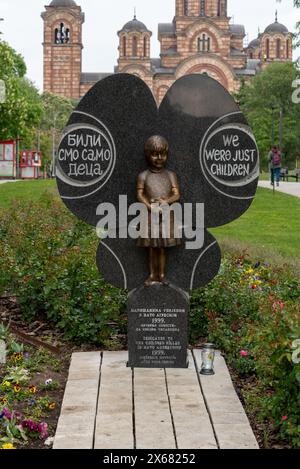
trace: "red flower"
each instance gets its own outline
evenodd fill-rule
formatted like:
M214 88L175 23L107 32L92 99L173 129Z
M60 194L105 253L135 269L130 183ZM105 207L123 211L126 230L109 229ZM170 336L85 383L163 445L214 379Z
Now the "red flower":
M282 417L282 421L285 422L283 421L287 421L288 417L286 415Z
M243 357L247 357L248 356L248 352L244 350L241 350L240 352L240 356Z

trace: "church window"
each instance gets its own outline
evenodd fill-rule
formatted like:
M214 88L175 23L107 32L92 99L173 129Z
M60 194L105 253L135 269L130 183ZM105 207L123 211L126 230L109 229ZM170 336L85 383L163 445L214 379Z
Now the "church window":
M126 42L126 38L125 35L122 39L122 53L125 58L127 54Z
M286 42L286 58L289 59L290 53L289 55L290 47L289 38Z
M211 38L204 33L201 37L198 38L198 52L209 52L211 48Z
M188 16L189 11L187 10L189 10L188 7L188 0L184 0L184 16Z
M282 40L278 39L276 41L276 58L279 59L280 59L281 55L281 41Z
M133 57L137 57L138 53L137 41L137 37L135 35L132 40L132 53Z
M55 29L55 36L54 41L55 39L55 44L66 44L70 42L70 29L65 27L64 23L60 23L60 25L59 27Z
M201 0L200 7L200 16L205 16L206 10L206 0Z
M147 39L148 38L144 37L144 57L148 56L147 55Z
M250 59L253 59L253 52L250 52Z
M268 38L266 41L266 58L269 59L270 57L270 41Z

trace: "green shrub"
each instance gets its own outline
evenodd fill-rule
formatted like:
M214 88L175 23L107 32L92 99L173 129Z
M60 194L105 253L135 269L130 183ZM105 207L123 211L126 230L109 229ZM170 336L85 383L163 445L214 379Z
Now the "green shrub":
M64 331L66 338L78 343L87 343L108 344L111 337L126 329L126 317L124 313L125 293L110 286L100 277L95 262L95 258L98 241L94 229L79 221L69 213L58 199L47 193L39 203L29 203L16 202L13 208L2 213L0 220L0 249L3 254L0 261L1 274L0 289L15 293L25 319L31 321L42 316Z
M292 346L295 339L300 339L300 283L285 265L277 270L260 263L253 264L243 256L238 259L224 259L219 275L206 287L194 293L192 301L192 327L199 319L198 328L191 335L192 339L197 339L196 333L207 331L207 340L214 343L225 353L227 362L241 375L252 374L257 377L259 388L266 391L255 396L258 418L268 417L278 429L281 436L288 439L294 447L300 448L300 365L292 357L294 350ZM253 408L253 396L251 404Z

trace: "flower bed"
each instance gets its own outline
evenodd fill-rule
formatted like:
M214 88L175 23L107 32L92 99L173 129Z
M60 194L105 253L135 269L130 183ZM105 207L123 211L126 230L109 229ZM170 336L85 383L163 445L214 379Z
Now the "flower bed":
M0 449L33 448L47 448L51 447L61 404L68 365L63 358L58 359L45 350L37 350L30 347L24 348L23 344L17 343L9 333L7 328L0 324L0 338L3 351L3 342L6 346L6 361L0 365Z

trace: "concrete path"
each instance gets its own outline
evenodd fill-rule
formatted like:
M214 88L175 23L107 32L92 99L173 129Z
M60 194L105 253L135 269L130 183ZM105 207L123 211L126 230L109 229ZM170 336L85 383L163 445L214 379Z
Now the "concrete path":
M207 377L199 374L201 363L201 351L193 350L189 355L189 369L131 369L126 367L128 356L127 352L99 352L73 353L60 416L53 445L53 449L246 449L257 449L258 445L246 415L232 384L230 376L223 357L217 352L215 364L216 375Z
M0 184L9 183L19 182L21 180L1 180L0 178Z
M300 182L280 182L280 186L276 188L276 192L277 191L291 195L295 196L300 198ZM269 181L259 181L259 187L266 188L272 190L273 190L273 188L270 183Z

